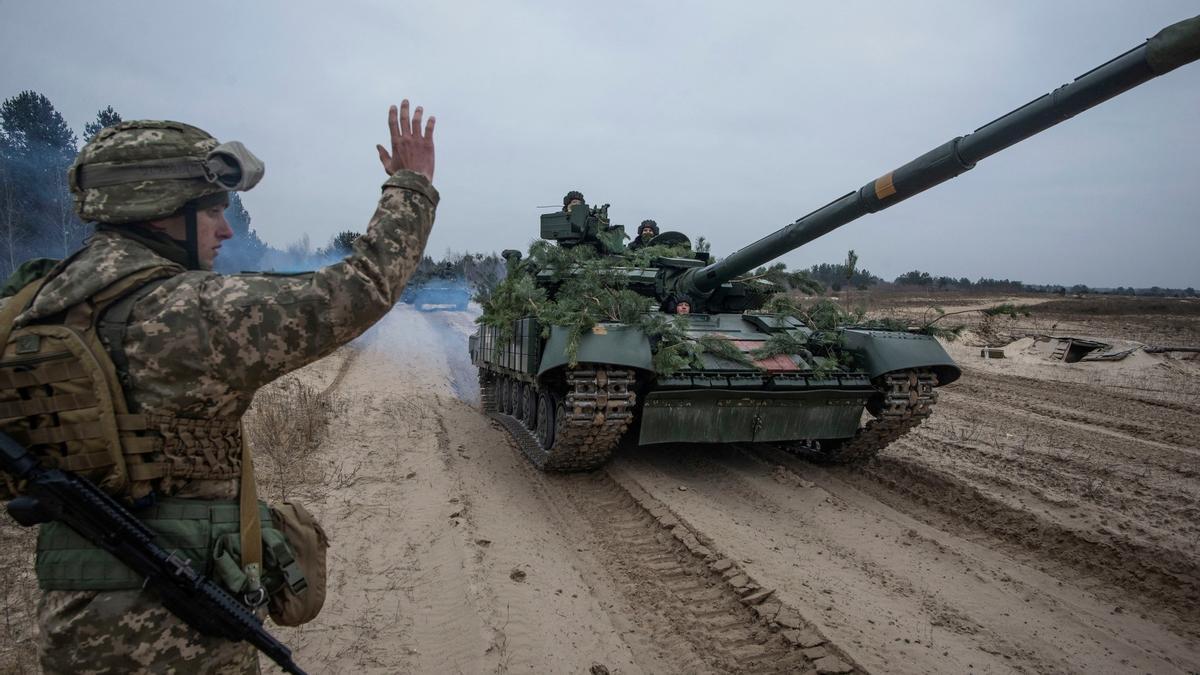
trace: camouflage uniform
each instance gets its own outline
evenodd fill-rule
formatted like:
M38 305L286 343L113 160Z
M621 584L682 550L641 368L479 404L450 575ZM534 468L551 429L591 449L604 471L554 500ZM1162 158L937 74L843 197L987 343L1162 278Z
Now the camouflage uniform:
M642 230L646 228L650 228L656 237L659 233L659 227L655 221L647 219L641 222L632 241L627 246L627 250L634 251L649 245L647 241L642 238Z
M142 229L102 225L80 253L47 284L18 322L50 317L98 292L111 282L145 267L170 266L174 274L134 302L123 343L128 362L127 398L133 410L176 423L163 422L163 459L173 470L158 488L161 494L198 499L235 499L241 463L240 419L257 389L282 375L325 356L362 333L391 309L421 258L439 197L429 181L420 174L403 170L388 178L367 232L355 242L353 254L344 261L307 274L286 276L251 274L226 276L204 271L186 271L184 248ZM38 607L42 666L48 673L258 673L257 653L249 645L201 636L164 609L149 591L45 591ZM226 432L197 439L186 424L187 418L225 424Z

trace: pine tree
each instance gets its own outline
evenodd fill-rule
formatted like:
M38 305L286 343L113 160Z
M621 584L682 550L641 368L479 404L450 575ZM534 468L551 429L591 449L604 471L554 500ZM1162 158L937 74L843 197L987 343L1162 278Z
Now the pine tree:
M351 230L344 230L335 235L331 240L329 247L329 254L335 257L345 257L351 254L353 250L353 244L362 234Z
M75 216L66 182L66 171L77 151L77 137L46 96L33 91L25 91L0 103L0 207L0 272L9 273L25 259L36 256L64 257L80 246L88 228Z
M77 138L61 115L44 95L27 90L3 102L0 106L0 130L3 134L5 148L19 156L41 156L48 155L69 163L75 156Z
M91 142L100 131L106 127L113 126L123 121L121 117L111 105L98 111L95 121L87 123L84 130L84 143Z

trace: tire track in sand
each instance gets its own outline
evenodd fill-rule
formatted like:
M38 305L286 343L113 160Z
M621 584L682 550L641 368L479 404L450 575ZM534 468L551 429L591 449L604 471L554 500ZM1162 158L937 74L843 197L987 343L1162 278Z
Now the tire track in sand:
M988 541L970 540L896 510L845 482L838 476L784 453L760 456L717 445L627 449L614 464L719 549L736 552L762 584L775 588L781 600L796 607L867 669L883 672L1186 672L1200 668L1200 652L1194 639L1180 637L1153 620L1117 610L1082 589L990 546Z

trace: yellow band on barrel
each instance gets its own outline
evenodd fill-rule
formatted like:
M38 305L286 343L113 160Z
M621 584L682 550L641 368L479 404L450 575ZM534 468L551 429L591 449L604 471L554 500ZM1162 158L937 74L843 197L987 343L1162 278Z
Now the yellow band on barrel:
M875 193L878 200L894 195L896 191L893 181L893 171L877 179L874 184Z

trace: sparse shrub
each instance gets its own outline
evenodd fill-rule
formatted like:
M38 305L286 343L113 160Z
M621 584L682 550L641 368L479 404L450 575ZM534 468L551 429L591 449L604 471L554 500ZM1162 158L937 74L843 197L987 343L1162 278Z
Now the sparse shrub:
M6 571L0 577L0 610L3 614L0 627L0 673L31 674L38 672L35 640L37 591L33 568L34 547L36 539L36 529L19 527L5 515L0 523L0 563Z
M256 460L263 496L272 501L289 499L300 486L317 484L323 480L325 467L316 459L318 449L327 435L331 419L346 408L345 398L308 385L293 377L285 377L259 391L244 419L247 439Z

